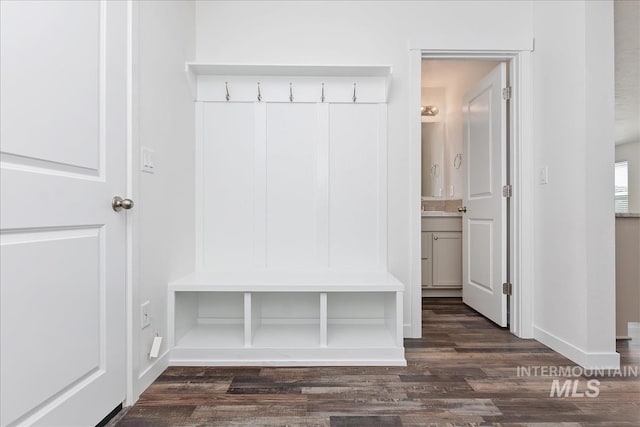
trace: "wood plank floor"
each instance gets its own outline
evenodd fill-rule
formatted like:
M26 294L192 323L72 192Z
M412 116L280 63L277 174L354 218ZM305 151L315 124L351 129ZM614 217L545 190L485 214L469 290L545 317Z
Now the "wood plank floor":
M533 340L521 340L493 324L461 303L459 299L438 298L423 300L423 339L405 340L408 367L226 368L196 367L173 367L166 370L144 393L136 404L115 425L122 427L137 426L365 426L474 426L492 425L513 426L640 426L640 380L638 376L625 377L599 376L567 377L518 375L518 366L574 367L570 361ZM579 380L577 393L588 391L586 381L596 379L600 382L598 397L549 397L553 379ZM640 364L640 344L636 341L619 341L618 346L623 366L637 371Z

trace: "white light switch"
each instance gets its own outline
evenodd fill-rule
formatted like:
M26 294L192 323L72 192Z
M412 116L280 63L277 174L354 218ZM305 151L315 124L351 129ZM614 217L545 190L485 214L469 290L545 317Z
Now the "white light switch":
M145 172L151 173L155 173L155 167L154 152L152 149L145 147L141 147L141 157L140 155L141 163L141 170Z
M539 169L539 185L548 184L549 179L548 172L548 166L544 166Z

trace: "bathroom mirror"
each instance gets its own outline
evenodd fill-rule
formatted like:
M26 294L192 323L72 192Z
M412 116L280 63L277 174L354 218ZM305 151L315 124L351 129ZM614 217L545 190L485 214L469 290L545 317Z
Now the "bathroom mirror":
M444 162L445 152L445 135L443 122L422 122L422 196L441 198L445 196L445 184L444 180L445 174L445 166Z

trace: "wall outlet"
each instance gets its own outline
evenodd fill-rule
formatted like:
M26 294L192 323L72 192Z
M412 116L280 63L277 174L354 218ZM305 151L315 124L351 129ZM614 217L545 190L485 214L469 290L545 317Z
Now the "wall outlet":
M151 325L150 306L150 301L145 301L145 302L141 304L141 309L140 313L141 319L141 329L143 329Z
M140 157L141 165L141 170L145 172L151 173L155 173L155 163L154 152L152 149L145 147L141 147L141 153Z

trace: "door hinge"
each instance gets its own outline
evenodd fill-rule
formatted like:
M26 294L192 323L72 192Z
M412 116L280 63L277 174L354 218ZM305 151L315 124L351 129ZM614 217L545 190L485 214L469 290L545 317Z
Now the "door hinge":
M502 96L504 100L509 100L511 99L511 95L512 89L511 91L511 86L508 86L502 89Z
M511 198L512 197L513 189L511 184L509 184L503 186L503 197L507 198Z
M512 283L508 282L507 283L503 283L502 288L502 293L505 295L512 295L513 287Z

